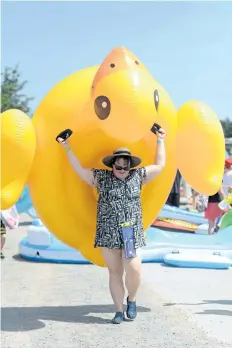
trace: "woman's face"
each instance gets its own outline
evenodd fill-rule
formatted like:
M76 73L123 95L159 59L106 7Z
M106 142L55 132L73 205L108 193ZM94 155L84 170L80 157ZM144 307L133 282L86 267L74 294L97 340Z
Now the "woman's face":
M125 158L118 158L115 161L114 165L113 163L113 172L116 177L122 180L123 180L129 175L130 167L130 160Z

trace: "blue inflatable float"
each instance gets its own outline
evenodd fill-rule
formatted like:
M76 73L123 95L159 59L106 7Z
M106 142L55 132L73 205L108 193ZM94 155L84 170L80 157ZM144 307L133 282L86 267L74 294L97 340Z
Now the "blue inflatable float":
M172 219L175 220L179 220L193 224L199 225L203 224L207 224L208 221L205 219L204 214L205 213L191 212L190 212L186 210L175 207L172 207L168 205L164 205L164 206L159 215L159 217L164 218Z
M38 217L36 212L33 206L32 201L30 195L28 186L26 186L19 200L16 204L16 207L19 214L26 213L27 213L34 219L36 219Z
M182 233L165 231L152 227L146 232L147 242L147 246L138 251L143 262L164 262L170 266L196 268L213 268L224 269L232 266L232 225L214 235L208 235L207 230L208 226L203 214L193 212L189 212L181 209L165 205L159 215L161 217L180 220L198 225L199 228L197 233ZM16 205L19 213L26 212L34 219L31 226L29 227L27 237L22 240L19 246L20 255L27 260L42 262L68 263L87 264L89 263L81 254L80 252L69 247L58 240L52 235L37 217L36 211L34 210L30 196L28 187L26 187L19 201Z
M232 264L232 227L220 231L215 235L205 235L187 234L161 231L155 228L149 228L146 234L147 240L147 246L139 250L139 254L143 262L165 262L170 265L183 267L210 268L229 268ZM42 262L69 263L86 264L90 263L78 251L69 247L58 240L49 232L39 219L35 219L30 227L29 226L27 237L22 240L19 246L19 252L22 257L28 260Z

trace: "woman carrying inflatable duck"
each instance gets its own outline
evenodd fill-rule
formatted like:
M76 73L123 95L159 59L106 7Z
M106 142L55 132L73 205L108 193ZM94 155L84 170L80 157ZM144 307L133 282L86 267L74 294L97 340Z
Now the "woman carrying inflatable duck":
M141 159L132 155L127 148L118 148L113 154L108 156L103 159L103 163L112 170L92 169L83 168L81 164L72 151L68 141L58 137L58 140L67 152L68 157L71 165L79 177L90 185L98 189L99 195L97 213L97 228L94 247L100 247L109 272L109 285L112 298L116 308L116 313L112 321L113 324L120 324L124 319L124 313L123 306L125 290L124 291L123 276L125 270L125 283L128 293L126 314L129 319L135 319L137 315L136 302L136 296L141 280L141 261L136 252L137 249L145 246L145 242L142 218L142 213L140 197L141 187L157 177L164 167L166 159L164 142L165 132L159 125L154 124L152 130L157 136L157 151L154 164L145 167L135 168L141 163Z

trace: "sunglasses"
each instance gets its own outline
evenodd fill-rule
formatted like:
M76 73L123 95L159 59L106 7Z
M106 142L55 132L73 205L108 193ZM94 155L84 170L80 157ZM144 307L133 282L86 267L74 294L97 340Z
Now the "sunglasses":
M128 165L124 167L120 166L121 165L114 164L116 170L120 171L124 170L125 171L129 171L130 170L130 166Z

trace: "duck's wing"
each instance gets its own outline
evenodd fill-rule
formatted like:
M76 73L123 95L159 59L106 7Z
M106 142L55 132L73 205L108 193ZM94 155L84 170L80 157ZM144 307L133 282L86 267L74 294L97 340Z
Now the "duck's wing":
M215 113L210 107L203 103L198 101L189 101L181 106L178 112L177 150L177 165L186 181L196 190L204 194L209 195L215 194L219 189L222 183L225 155L225 143L223 130L219 119Z
M36 137L33 125L30 118L20 110L11 109L1 113L1 209L8 209L16 203L20 197L27 182L33 162L36 146Z

